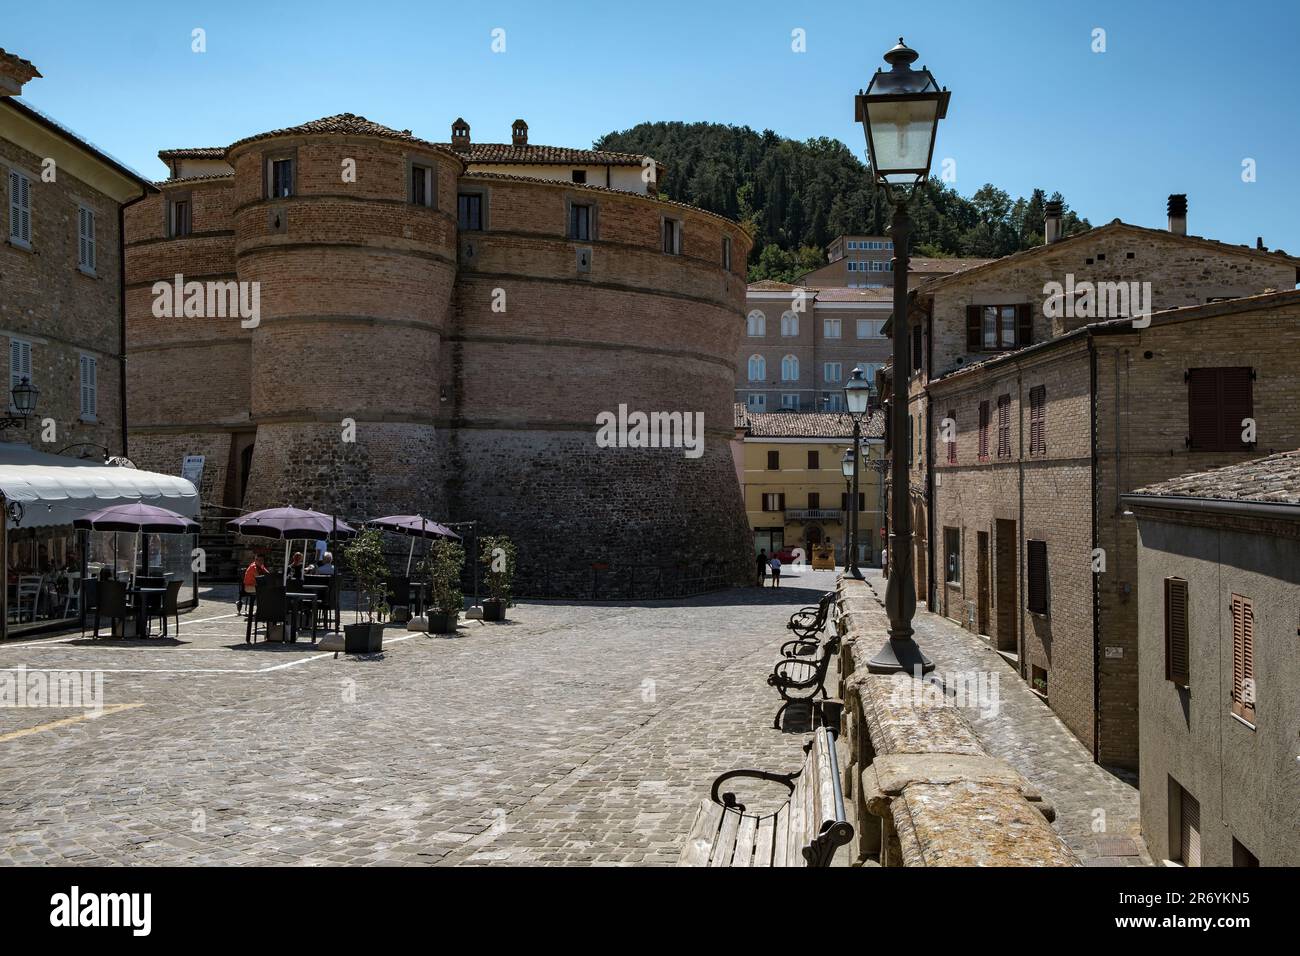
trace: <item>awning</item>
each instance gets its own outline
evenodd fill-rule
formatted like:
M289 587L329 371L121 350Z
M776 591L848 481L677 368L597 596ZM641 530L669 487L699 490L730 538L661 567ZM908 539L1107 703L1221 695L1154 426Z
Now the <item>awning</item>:
M110 505L141 502L167 508L188 517L197 518L200 508L198 492L190 481L178 477L41 452L21 444L0 442L0 488L7 502L17 502L22 510L17 523L10 514L6 519L8 529L70 525L75 518Z

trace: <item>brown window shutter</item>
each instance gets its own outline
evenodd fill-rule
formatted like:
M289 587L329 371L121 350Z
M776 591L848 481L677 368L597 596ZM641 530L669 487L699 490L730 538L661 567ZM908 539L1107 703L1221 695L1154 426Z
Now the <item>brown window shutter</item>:
M1221 450L1222 432L1220 425L1219 370L1214 368L1194 368L1188 370L1188 447L1193 450Z
M783 493L778 493L778 510L785 511L785 493L781 492Z
M1221 446L1225 451L1253 447L1242 442L1242 420L1253 417L1252 369L1248 367L1228 367L1219 369L1220 404L1222 420L1222 433Z
M779 451L775 450L769 450L767 453L767 466L768 470L779 470Z
M1201 867L1201 842L1199 802L1189 793L1179 786L1180 804L1180 858L1185 867Z
M913 372L920 371L923 366L923 330L919 323L912 327L911 348L911 358L910 367Z
M1186 580L1172 577L1165 579L1165 634L1166 656L1166 679L1181 687L1189 687L1189 682L1188 585Z
M998 437L997 458L1010 458L1010 395L1004 395L998 397Z
M1027 544L1027 564L1028 580L1027 595L1029 611L1042 614L1047 613L1047 574L1046 541L1030 540Z
M956 410L949 410L948 417L952 423L952 431L950 439L947 444L947 462L954 465L957 461L956 422Z
M1232 712L1252 724L1255 720L1256 691L1254 678L1253 657L1254 618L1252 601L1234 593L1231 598L1233 641Z
M978 456L980 461L986 461L989 453L989 437L990 409L989 402L985 401L979 404L979 439Z
M807 452L807 466L809 470L819 470L819 452L815 450L811 450Z
M1021 304L1016 306L1017 326L1017 345L1024 346L1032 344L1032 306L1028 304Z
M982 351L982 334L981 311L979 306L969 305L966 308L967 350L973 352Z
M808 508L811 510L816 510L820 509L820 494L816 492L810 492L808 495Z

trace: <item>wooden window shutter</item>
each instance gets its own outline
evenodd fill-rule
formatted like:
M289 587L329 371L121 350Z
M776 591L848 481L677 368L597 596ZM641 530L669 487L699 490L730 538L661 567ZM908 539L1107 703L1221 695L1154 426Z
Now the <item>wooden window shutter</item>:
M1164 580L1165 622L1166 679L1181 687L1188 687L1190 682L1188 616L1188 584L1186 580L1170 576Z
M778 510L785 511L785 492L780 492L782 493L778 493Z
M988 460L989 446L990 402L984 401L979 404L979 433L978 454L979 460L984 461Z
M975 352L982 350L982 336L981 311L979 306L967 305L966 310L967 350Z
M923 366L923 330L919 323L912 327L911 346L912 352L910 366L913 372L921 370Z
M1201 867L1201 842L1199 802L1180 786L1179 790L1180 840L1180 859L1185 867Z
M1253 663L1254 624L1253 603L1241 595L1233 594L1231 598L1233 637L1232 713L1253 724L1255 719L1256 692Z
M1047 588L1047 572L1046 541L1031 540L1027 542L1028 583L1027 592L1028 610L1035 613L1046 614L1048 609Z
M779 470L779 451L775 450L769 450L767 453L767 468L770 470Z
M1016 306L1017 328L1017 345L1022 346L1032 344L1032 306L1028 304L1021 304Z
M957 464L957 459L956 410L949 410L948 417L952 423L952 430L950 438L947 444L947 462L950 464Z
M1253 446L1242 441L1243 420L1253 417L1252 369L1248 367L1229 367L1219 369L1219 381L1222 434L1221 447L1225 450L1247 449Z
M1004 395L998 397L998 437L997 458L1010 458L1010 395Z

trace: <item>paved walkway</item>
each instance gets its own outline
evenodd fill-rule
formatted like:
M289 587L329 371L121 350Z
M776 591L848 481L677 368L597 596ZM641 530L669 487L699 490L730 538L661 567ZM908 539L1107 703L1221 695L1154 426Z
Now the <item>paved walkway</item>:
M778 697L766 683L792 607L808 604L834 585L832 572L808 572L800 579L786 576L781 590L738 589L668 605L523 604L506 626L468 622L453 639L387 629L384 653L371 659L335 658L303 644L247 645L230 600L209 600L181 621L180 642L164 645L136 642L94 645L75 636L0 645L0 668L78 668L103 675L104 714L93 720L74 710L0 708L0 863L151 864L672 864L700 799L716 774L742 765L792 770L802 761L800 728L772 729Z
M986 642L946 618L918 609L914 624L917 640L936 667L936 672L986 672L998 674L999 705L995 713L964 707L963 711L989 753L1008 761L1030 780L1057 809L1056 828L1088 866L1151 865L1151 859L1140 835L1138 792L1131 775L1120 776L1094 763L1090 753L1038 696L1033 693L1011 665ZM885 582L878 571L867 571L868 581L883 602Z

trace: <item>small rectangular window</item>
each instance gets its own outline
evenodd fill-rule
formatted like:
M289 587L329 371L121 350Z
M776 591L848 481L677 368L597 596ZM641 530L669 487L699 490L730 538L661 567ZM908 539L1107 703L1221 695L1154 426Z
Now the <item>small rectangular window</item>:
M820 509L820 494L816 492L808 492L808 509L812 510L816 510Z
M839 339L841 336L841 319L824 319L824 338L829 339Z
M587 170L572 170L572 182L579 184L587 184Z
M96 217L93 211L84 207L79 207L78 224L78 266L82 271L93 274L96 269Z
M1188 597L1188 582L1182 578L1170 577L1164 579L1165 670L1167 680L1181 687L1188 687L1190 674L1189 650Z
M30 180L24 175L14 170L9 171L9 206L10 216L9 237L12 243L24 246L31 246L31 219Z
M779 451L775 450L769 450L767 453L767 470L780 470L779 455Z
M842 363L836 362L824 363L824 381L827 383L837 383L842 381Z
M80 358L80 416L83 420L94 421L97 416L97 357L83 354Z
M1249 367L1190 368L1187 373L1189 430L1186 445L1193 450L1218 451L1239 451L1251 448L1254 444L1245 442L1247 419L1253 419L1253 369Z
M663 222L663 252L674 255L680 254L681 238L681 223L677 220L665 218Z
M809 450L807 453L807 469L813 471L819 470L819 451L815 450Z
M460 193L458 197L458 229L462 231L479 231L483 229L483 195L478 193Z
M433 169L427 165L411 164L411 202L416 205L430 207L434 206L434 194Z
M270 198L290 198L294 193L293 161L289 159L276 159L271 161L270 168Z
M191 208L189 200L177 200L170 203L169 232L172 239L191 235Z
M960 529L944 527L945 579L948 584L960 585L961 581L961 558Z
M763 510L769 512L784 511L785 507L784 503L785 493L763 493Z
M1027 609L1032 613L1047 614L1049 605L1048 586L1047 548L1045 540L1030 540L1026 542L1027 550Z
M570 208L569 238L581 241L589 241L592 237L591 223L592 219L592 206L584 204L573 203Z
M732 251L731 238L725 235L722 239L722 261L724 270L731 271L732 267Z

